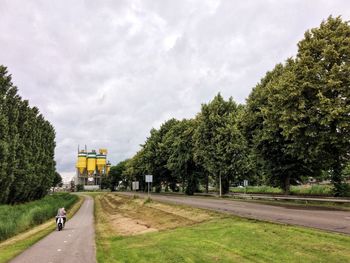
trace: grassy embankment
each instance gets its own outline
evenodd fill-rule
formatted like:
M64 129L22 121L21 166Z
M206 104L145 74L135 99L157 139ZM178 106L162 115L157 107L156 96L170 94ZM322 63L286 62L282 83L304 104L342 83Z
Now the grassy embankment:
M305 195L326 196L332 196L332 189L333 189L331 185L311 185L305 186L307 185L302 185L300 186L291 186L290 193L292 195ZM234 187L230 188L231 193L232 192L239 193L246 193L244 192L251 194L257 193L258 194L283 194L283 193L282 189L277 187L263 186L249 186L245 188L247 189L240 187Z
M51 196L47 196L40 200L23 204L11 206L7 205L0 205L0 228L2 231L2 240L5 236L12 237L0 242L0 263L6 262L20 253L30 246L44 237L55 229L56 225L52 218L56 215L58 207L66 207L68 209L68 218L74 215L74 214L80 207L83 201L83 198L78 196L65 193L66 194L56 194Z
M317 230L246 219L236 217L184 206L178 206L154 202L146 202L142 199L119 196L112 194L94 194L95 204L97 258L99 262L253 262L350 262L350 237L345 235L329 233Z

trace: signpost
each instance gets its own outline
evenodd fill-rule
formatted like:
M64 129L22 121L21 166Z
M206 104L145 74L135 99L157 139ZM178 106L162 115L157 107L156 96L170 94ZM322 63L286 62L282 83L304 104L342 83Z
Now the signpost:
M133 181L132 184L132 190L139 190L139 181Z
M244 188L245 186L245 195L247 191L248 181L248 180L244 180L243 183Z
M243 184L245 188L246 187L248 186L248 180L244 180Z
M154 182L153 181L153 175L145 175L145 182L148 183L148 198L149 196L150 183Z

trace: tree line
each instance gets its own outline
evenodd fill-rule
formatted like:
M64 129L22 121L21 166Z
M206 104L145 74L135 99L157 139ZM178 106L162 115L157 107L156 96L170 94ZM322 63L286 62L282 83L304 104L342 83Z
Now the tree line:
M0 203L15 203L38 199L46 195L51 186L53 185L56 174L54 157L55 143L55 131L52 125L39 112L38 108L29 106L29 102L23 99L19 96L17 87L13 85L11 76L8 72L5 66L0 65Z
M280 186L288 194L291 185L309 177L329 179L333 183L335 196L349 195L350 189L345 179L349 170L350 118L350 27L348 22L336 17L331 17L323 21L319 27L307 31L299 43L296 56L278 64L261 79L251 92L244 105L239 105L230 97L227 101L219 94L207 104L202 104L201 111L192 119L177 120L171 119L162 124L159 129L152 129L146 141L132 158L124 161L111 169L111 175L128 185L135 180L141 182L141 189L146 189L144 174L152 174L154 178L153 185L157 191L166 190L183 191L190 195L197 191L208 190L209 186L216 186L223 194L228 192L230 185L248 179L250 183Z

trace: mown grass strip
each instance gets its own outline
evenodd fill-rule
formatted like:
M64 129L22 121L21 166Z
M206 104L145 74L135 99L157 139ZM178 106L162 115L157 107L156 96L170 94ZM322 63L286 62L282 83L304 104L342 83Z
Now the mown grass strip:
M51 217L49 220L38 226L36 226L29 230L4 241L0 243L0 263L4 263L7 262L16 256L35 243L56 229L56 225L54 221ZM68 212L68 218L70 218L78 211L84 200L83 196L77 196L74 198L75 202L71 208Z
M104 262L227 262L350 262L350 237L343 235L302 228L231 217L232 218L217 219L190 227L183 227L171 230L128 237L110 237L108 240L110 248Z
M294 226L266 222L241 218L233 216L226 216L222 218L216 218L192 226L183 226L173 229L133 236L119 236L108 227L109 221L101 204L102 196L95 195L96 202L95 206L97 257L98 262L207 262L350 262L350 236ZM153 215L156 221L157 215Z

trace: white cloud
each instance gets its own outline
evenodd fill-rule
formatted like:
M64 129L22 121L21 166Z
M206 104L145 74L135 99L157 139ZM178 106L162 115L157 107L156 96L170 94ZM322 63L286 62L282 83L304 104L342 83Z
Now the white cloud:
M209 100L220 91L225 97L231 96L242 104L253 86L277 63L296 53L296 45L307 29L317 26L331 14L343 16L348 21L350 17L350 3L346 1L251 1L216 1L212 0L182 1L163 0L135 1L36 1L2 0L0 6L0 63L8 66L21 95L39 108L46 117L56 127L57 139L56 159L58 171L68 178L74 171L77 146L87 144L89 148L109 148L109 157L113 164L134 154L147 137L152 126L158 126L168 118L190 118L200 110L200 104Z

